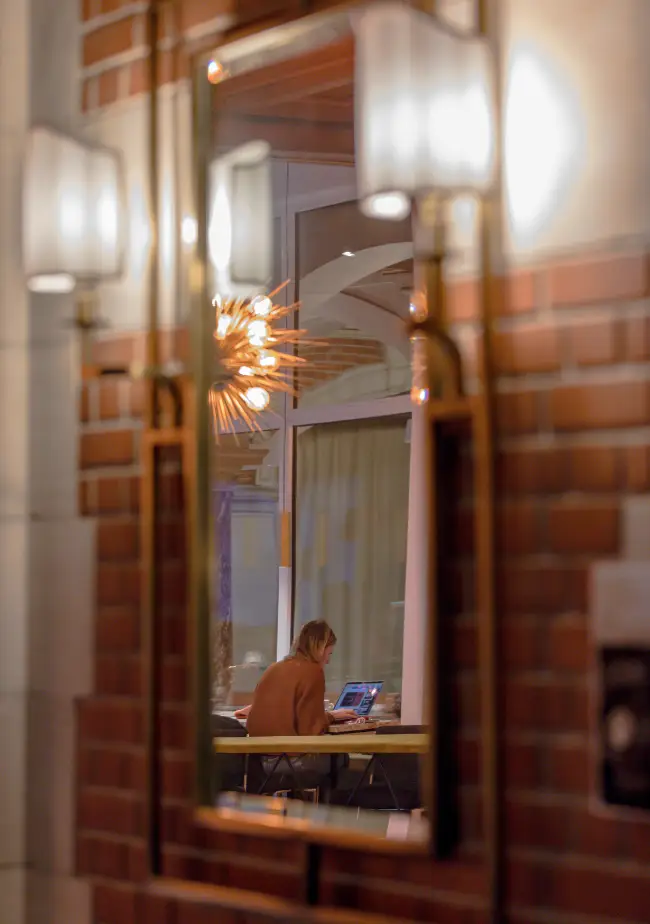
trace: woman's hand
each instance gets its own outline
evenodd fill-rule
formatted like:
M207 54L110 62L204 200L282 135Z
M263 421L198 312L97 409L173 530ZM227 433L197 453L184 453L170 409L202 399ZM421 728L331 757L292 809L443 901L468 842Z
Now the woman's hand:
M247 705L239 709L234 712L234 717L238 719L243 719L247 717L251 709L251 705Z
M359 719L357 713L352 710L346 709L337 709L339 710L334 710L329 713L332 717L334 722L345 722Z

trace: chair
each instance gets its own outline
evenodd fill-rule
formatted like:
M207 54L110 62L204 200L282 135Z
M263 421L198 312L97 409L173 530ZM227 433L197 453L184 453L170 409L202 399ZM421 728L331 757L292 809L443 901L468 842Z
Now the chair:
M214 752L214 779L215 791L245 791L246 769L246 755L232 754L221 754ZM236 719L214 713L211 717L211 729L213 737L247 737L246 728Z
M409 812L421 807L419 755L415 754L377 754L372 757L362 772L347 772L342 778L338 788L332 795L331 801L335 804L375 810ZM421 734L427 731L426 727L413 725L396 725L377 728L376 735Z
M259 795L268 795L302 799L309 794L313 797L310 801L318 802L323 781L322 774L310 769L302 769L293 765L292 759L283 755L269 755L249 754L248 759L247 792Z

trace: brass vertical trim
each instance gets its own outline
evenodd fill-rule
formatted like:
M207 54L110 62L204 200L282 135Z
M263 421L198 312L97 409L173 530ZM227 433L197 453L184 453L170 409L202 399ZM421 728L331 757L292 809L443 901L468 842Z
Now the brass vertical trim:
M286 568L290 568L292 563L292 517L290 511L285 510L280 513L280 567Z
M438 502L436 476L436 423L426 408L416 408L413 412L427 414L422 451L424 457L421 461L427 474L425 494L421 501L427 512L426 534L428 571L426 585L428 617L426 625L424 684L424 719L429 728L430 746L423 762L423 788L430 825L430 852L436 856L440 854L441 838L439 786L440 750L439 717L439 619L437 589L437 560ZM413 271L414 303L426 306L427 318L438 318L438 312L444 311L444 288L442 254L438 248L444 244L436 235L433 258L425 259L415 257ZM431 402L435 383L435 370L431 367L435 353L431 339L426 340L429 398ZM413 238L414 243L419 239L417 206L414 202Z
M504 857L500 747L498 667L498 632L495 578L495 469L494 380L492 338L498 288L493 266L495 253L501 252L502 166L502 140L503 126L499 44L498 0L476 0L477 32L487 40L493 52L495 117L494 134L496 173L495 187L490 195L481 202L479 211L481 312L480 366L482 379L482 396L476 420L477 444L475 477L477 515L477 595L479 602L479 638L480 708L483 748L482 758L483 816L487 868L489 924L501 924L504 911Z
M151 373L159 367L159 272L160 268L159 225L159 102L158 98L159 64L158 36L159 32L159 0L150 0L147 13L147 29L149 49L148 68L149 83L148 136L149 202L152 235L149 262L148 324L146 339L146 365ZM150 374L148 379L145 411L147 426L153 428L158 427L157 388L156 375Z
M140 489L141 505L140 511L142 584L143 667L145 698L147 793L147 832L148 862L151 875L157 875L160 870L159 793L159 742L157 714L159 695L158 675L159 669L158 660L159 656L157 606L156 518L157 504L157 454L155 444L149 437L158 425L157 412L157 381L155 375L150 375L146 382L145 415L145 428L141 443L141 461L142 469ZM158 367L158 328L159 218L158 197L159 175L158 130L158 101L157 90L159 65L158 48L158 0L150 0L147 12L147 31L149 48L148 65L150 83L148 99L148 154L150 217L153 234L149 256L149 285L146 342L146 364L151 372Z
M194 689L195 794L198 804L208 804L210 797L211 741L209 715L210 691L210 600L211 498L209 488L210 466L210 421L208 401L213 324L211 312L205 309L210 305L208 287L208 244L207 240L208 166L210 154L212 93L204 71L194 59L192 64L193 135L194 147L194 187L198 234L191 275L190 329L194 391L193 424L193 447L187 454L193 463L190 523L190 595Z
M159 787L159 745L157 716L158 692L158 665L157 621L155 617L156 563L155 559L156 499L156 443L148 437L152 430L144 433L141 445L140 518L142 578L143 582L143 644L144 658L143 662L144 688L146 692L145 716L146 726L146 755L147 777L146 823L149 873L154 876L160 873L160 834L158 821Z

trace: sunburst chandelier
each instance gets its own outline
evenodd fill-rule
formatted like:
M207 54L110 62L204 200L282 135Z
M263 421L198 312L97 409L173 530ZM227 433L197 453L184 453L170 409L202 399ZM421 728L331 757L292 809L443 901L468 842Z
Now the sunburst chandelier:
M236 420L242 420L250 429L259 429L255 416L267 409L273 392L295 393L294 370L307 361L303 357L296 355L294 347L300 341L304 343L306 331L281 327L278 322L298 309L297 303L287 307L275 304L272 299L283 286L268 294L260 294L251 299L225 298L217 294L212 303L216 313L214 336L218 373L218 377L211 387L209 397L212 412L215 437L222 433L233 432Z

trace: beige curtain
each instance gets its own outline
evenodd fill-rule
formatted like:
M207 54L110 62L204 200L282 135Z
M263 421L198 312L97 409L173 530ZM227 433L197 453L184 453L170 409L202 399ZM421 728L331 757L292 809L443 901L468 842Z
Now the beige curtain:
M399 692L401 685L402 646L409 466L406 419L380 419L318 426L300 430L297 439L295 626L314 618L325 618L332 626L339 640L328 672L328 689L334 690L348 680L385 680L385 692Z

